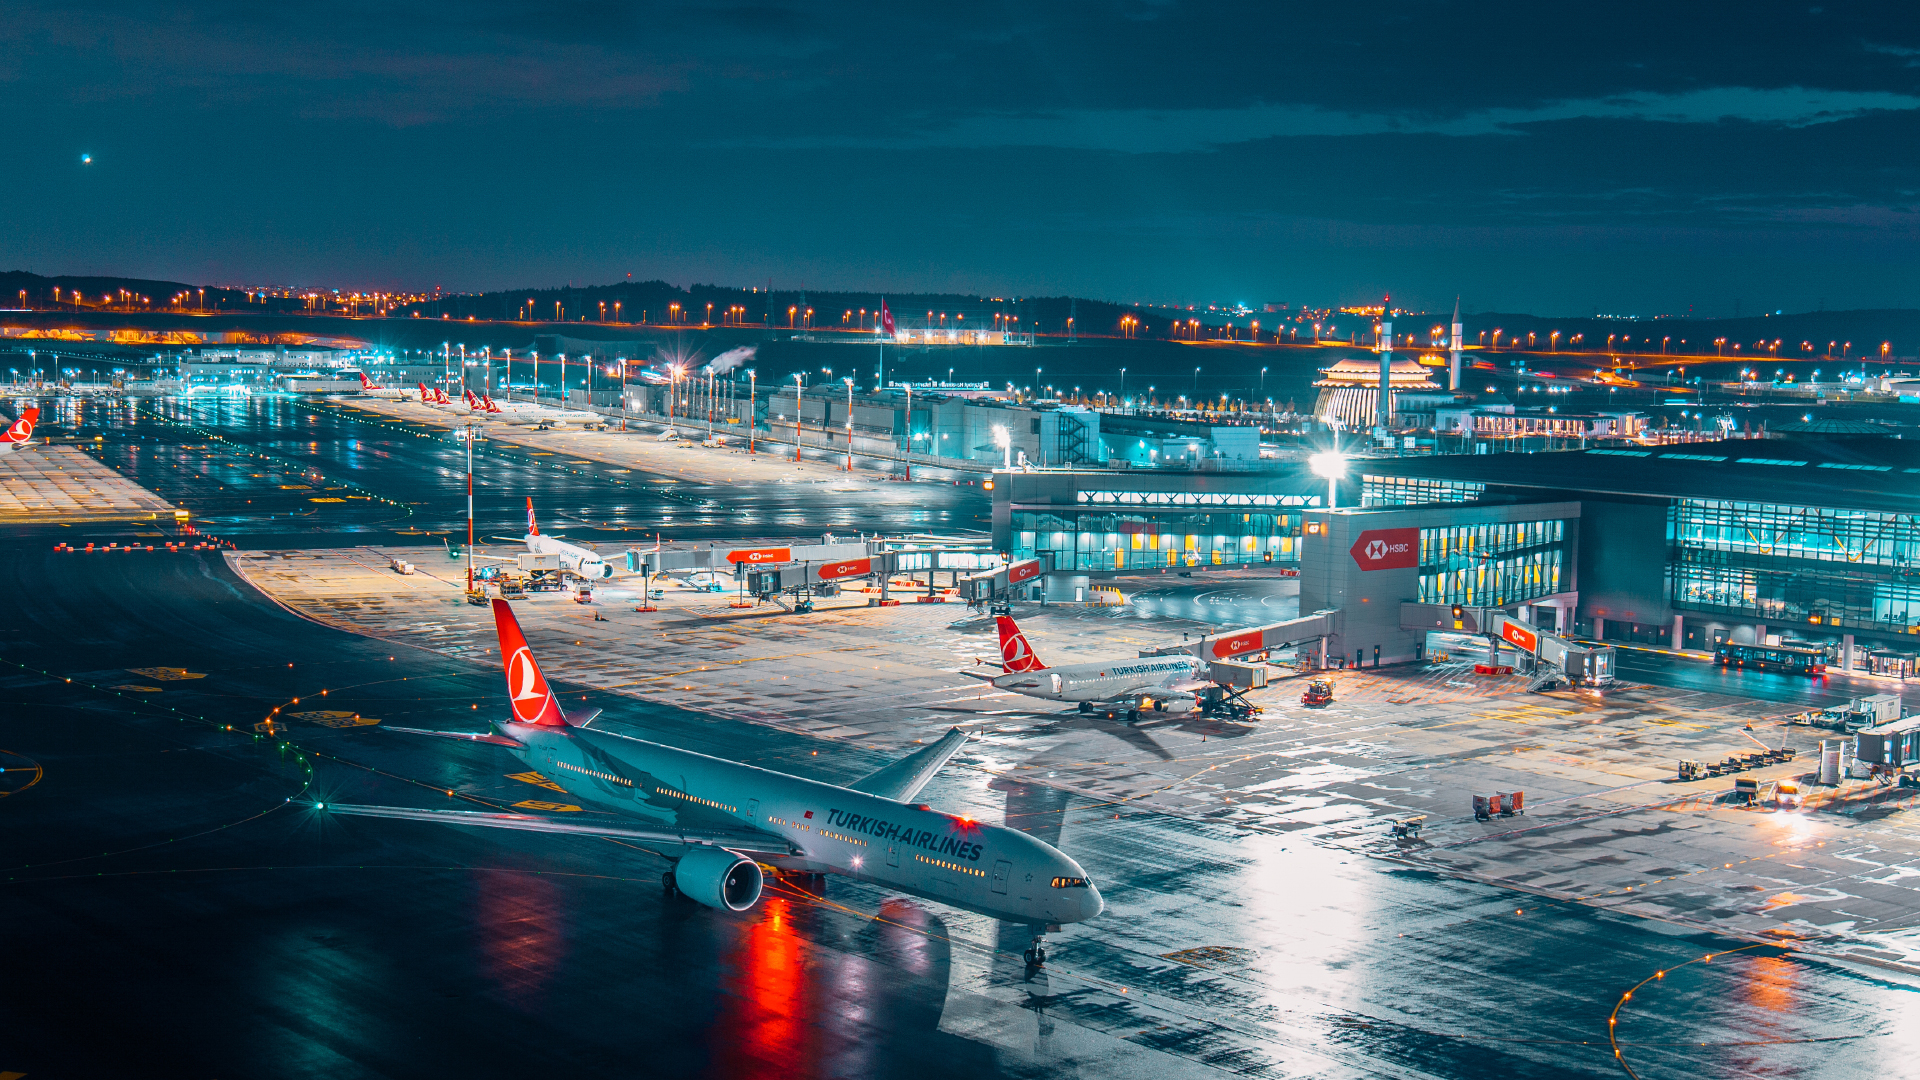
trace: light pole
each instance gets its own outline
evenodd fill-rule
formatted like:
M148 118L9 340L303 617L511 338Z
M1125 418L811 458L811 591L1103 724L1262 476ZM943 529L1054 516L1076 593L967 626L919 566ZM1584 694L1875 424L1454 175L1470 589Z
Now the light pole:
M750 403L748 419L749 439L749 456L755 454L755 431L757 408L757 388L756 375L754 369L749 369L750 391Z
M1343 456L1336 451L1324 451L1313 455L1308 459L1312 472L1328 480L1328 510L1337 506L1337 480L1344 473L1346 462Z
M803 413L802 401L803 395L803 374L796 372L794 376L796 383L795 454L794 460L798 464L801 460L801 439L802 431L801 424Z
M851 472L852 466L853 410L853 400L854 380L850 377L842 377L847 389L847 410L846 427L847 451L845 471Z

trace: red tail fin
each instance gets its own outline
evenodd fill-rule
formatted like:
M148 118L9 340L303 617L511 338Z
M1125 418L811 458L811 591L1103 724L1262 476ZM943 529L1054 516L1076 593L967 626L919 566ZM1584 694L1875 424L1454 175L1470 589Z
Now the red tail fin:
M1002 657L1003 670L1010 673L1043 670L1047 667L1035 655L1029 641L1011 617L1002 615L997 617Z
M508 601L494 598L492 605L514 722L524 724L555 727L567 726L556 699L532 654Z
M527 519L528 535L536 536L539 535L532 498L528 495L527 500Z
M31 437L40 411L37 407L23 410L19 419L6 429L4 435L0 435L0 442L13 443L25 442Z

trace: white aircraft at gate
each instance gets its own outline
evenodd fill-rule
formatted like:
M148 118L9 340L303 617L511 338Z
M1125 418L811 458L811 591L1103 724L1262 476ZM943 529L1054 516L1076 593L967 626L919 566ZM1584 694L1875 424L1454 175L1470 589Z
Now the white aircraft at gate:
M540 533L531 496L527 496L527 516L528 530L522 539L530 553L556 555L564 568L579 577L588 579L609 578L614 577L614 568L592 549Z
M1143 711L1186 712L1199 707L1195 690L1207 684L1207 662L1186 654L1105 661L1050 667L1039 661L1025 635L1010 616L997 616L1002 658L999 677L965 672L988 680L995 687L1035 698L1078 703L1080 712L1104 711L1111 715L1124 711L1130 721Z
M493 723L491 732L470 734L390 727L382 729L498 745L560 785L583 806L615 817L604 824L531 815L320 803L316 809L333 813L639 840L667 847L675 864L667 886L709 907L742 912L754 906L763 891L762 863L787 872L843 874L989 916L1037 927L1029 962L1044 963L1038 936L1045 926L1089 919L1103 911L1103 899L1074 859L1024 832L934 810L912 801L966 739L957 727L936 742L844 788L589 727L601 711L565 714L530 651L507 601L492 601L513 718Z

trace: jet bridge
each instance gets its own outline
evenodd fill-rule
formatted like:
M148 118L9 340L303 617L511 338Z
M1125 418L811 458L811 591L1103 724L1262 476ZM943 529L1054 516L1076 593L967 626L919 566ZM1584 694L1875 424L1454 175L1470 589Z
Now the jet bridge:
M1598 688L1611 685L1614 681L1615 648L1604 645L1582 645L1513 618L1499 610L1482 612L1479 622L1484 631L1535 657L1535 668L1529 683L1529 690L1546 690L1562 684Z
M1318 639L1320 643L1320 665L1325 667L1327 639L1338 634L1340 626L1340 610L1330 608L1299 618L1256 627L1233 630L1188 641L1142 650L1138 655L1145 657L1187 653L1212 663L1227 662L1236 657L1304 643Z
M1008 600L1014 587L1036 581L1045 573L1043 561L1036 558L1013 563L960 578L959 583L962 595L969 603L980 601L994 602Z

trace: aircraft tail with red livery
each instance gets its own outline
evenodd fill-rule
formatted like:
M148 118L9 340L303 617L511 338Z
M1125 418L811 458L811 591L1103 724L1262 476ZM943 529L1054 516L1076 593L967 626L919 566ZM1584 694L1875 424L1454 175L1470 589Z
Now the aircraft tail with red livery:
M32 435L40 412L39 408L28 408L23 410L18 420L11 424L0 437L0 454L7 454L30 444Z
M1025 634L1010 616L1000 615L997 620L1002 657L1003 672L1012 673L1045 670L1047 666L1037 658Z

